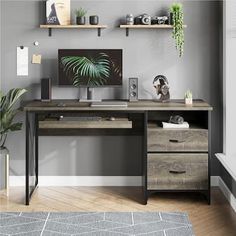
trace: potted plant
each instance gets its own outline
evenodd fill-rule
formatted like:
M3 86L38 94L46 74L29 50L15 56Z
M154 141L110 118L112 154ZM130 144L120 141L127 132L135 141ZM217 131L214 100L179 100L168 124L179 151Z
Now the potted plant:
M5 96L0 90L0 150L6 149L5 144L7 138L8 132L13 131L21 130L22 126L21 122L14 123L13 120L18 111L18 110L13 108L15 104L23 94L27 92L27 90L19 88L13 88L15 89L11 89Z
M183 54L184 50L184 41L183 16L183 8L182 4L178 3L173 3L170 8L170 12L171 22L173 26L173 28L172 37L174 38L176 46L176 48L179 52L179 56L180 58Z
M185 93L185 104L188 105L192 105L192 92L189 90L188 89Z
M86 10L81 7L82 8L80 8L76 10L75 9L76 19L76 23L79 25L85 25L86 21L85 15L87 14L87 10Z

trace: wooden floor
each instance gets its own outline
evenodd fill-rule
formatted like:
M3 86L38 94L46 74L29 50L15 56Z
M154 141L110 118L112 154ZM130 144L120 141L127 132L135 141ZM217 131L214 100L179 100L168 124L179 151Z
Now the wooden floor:
M50 187L42 187L38 188L31 201L30 206L24 206L24 188L15 187L10 190L10 196L8 200L4 195L0 194L0 211L162 211L171 212L175 211L188 212L190 220L193 225L196 236L236 236L236 214L232 209L218 188L214 188L212 192L212 205L209 206L201 195L188 193L173 194L169 193L162 193L151 196L146 206L137 202L140 198L140 189L136 187Z

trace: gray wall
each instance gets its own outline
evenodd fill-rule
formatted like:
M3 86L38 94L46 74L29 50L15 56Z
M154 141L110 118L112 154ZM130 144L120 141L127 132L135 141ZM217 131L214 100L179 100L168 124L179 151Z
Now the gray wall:
M139 78L140 98L146 98L151 99L155 97L155 92L152 86L152 81L155 75L160 74L166 75L170 82L172 98L183 98L183 94L188 88L192 90L195 98L201 98L206 100L214 107L212 123L213 152L222 152L221 129L222 123L221 90L220 83L222 79L220 65L220 5L218 1L184 1L185 22L188 26L185 32L185 55L179 59L169 30L132 30L129 37L125 37L125 31L117 27L122 17L129 13L136 15L146 12L152 15L166 11L172 1L122 1L108 0L98 1L72 1L72 9L82 6L88 10L88 14L99 14L101 23L108 24L109 28L102 32L102 37L98 38L95 31L55 30L52 37L48 37L48 32L38 27L44 20L44 3L40 1L1 1L1 63L2 67L1 74L1 85L4 92L13 87L27 87L29 91L25 99L39 98L38 84L41 77L50 76L56 85L57 77L57 48L123 48L124 80L123 89L96 89L96 96L104 98L127 98L127 82L129 77L134 76ZM139 175L141 152L139 148L141 144L141 138L137 137L41 137L40 142L40 175ZM20 175L24 174L24 130L10 135L7 144L11 152L11 174ZM42 66L29 64L29 77L16 77L16 47L21 45L28 46L30 55L34 53L41 53L43 57ZM61 88L55 85L53 89L53 98L77 98L79 91L75 88ZM212 162L213 175L218 175L218 163ZM36 39L40 44L39 48L32 45ZM24 120L24 114L17 118ZM80 96L85 92L80 90Z

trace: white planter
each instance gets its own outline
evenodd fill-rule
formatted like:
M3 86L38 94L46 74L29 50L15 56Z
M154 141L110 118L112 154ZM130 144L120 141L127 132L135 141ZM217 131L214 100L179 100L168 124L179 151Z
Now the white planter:
M193 101L192 103L192 98L185 98L185 104L188 105L192 105Z

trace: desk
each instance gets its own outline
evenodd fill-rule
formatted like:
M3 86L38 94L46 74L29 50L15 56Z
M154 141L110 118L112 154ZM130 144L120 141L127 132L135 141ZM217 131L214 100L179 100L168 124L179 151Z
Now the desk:
M212 107L202 100L195 100L192 106L185 105L183 100L173 100L167 103L163 103L149 100L141 100L137 102L128 102L128 107L90 107L90 104L85 102L80 103L76 100L52 100L51 102L31 101L25 103L24 110L26 113L26 187L25 204L29 205L31 197L38 184L38 139L39 135L45 136L68 135L136 135L142 136L142 159L137 161L142 161L142 203L147 204L148 197L152 192L167 191L182 191L201 192L205 194L210 204L210 156L211 152L210 147L210 122L211 118L210 113ZM160 133L161 129L157 126L157 122L169 120L170 115L180 114L193 125L187 133L182 130L173 131L170 133ZM178 160L186 161L191 160L186 168L197 177L192 177L185 171L174 176L169 176L171 172L160 174L162 170L152 172L160 167L160 160L166 164L169 159L174 161L179 166ZM62 123L54 118L61 116L102 116L105 122L101 122L97 126L93 121L85 123L77 122L79 123L67 122ZM199 174L192 171L194 171L192 162L198 165L203 165L206 155L208 156L207 167L207 178L205 173ZM187 136L184 144L178 141L171 143L166 144L165 142L153 143L153 140L165 140L165 136L171 142L173 136ZM163 180L173 181L173 186L168 187L160 184L167 173ZM107 121L106 117L116 117L115 121ZM198 135L208 139L205 143L201 142L202 138ZM177 159L175 158L182 153L181 158ZM187 181L189 185L182 185ZM180 181L176 186L175 181Z

